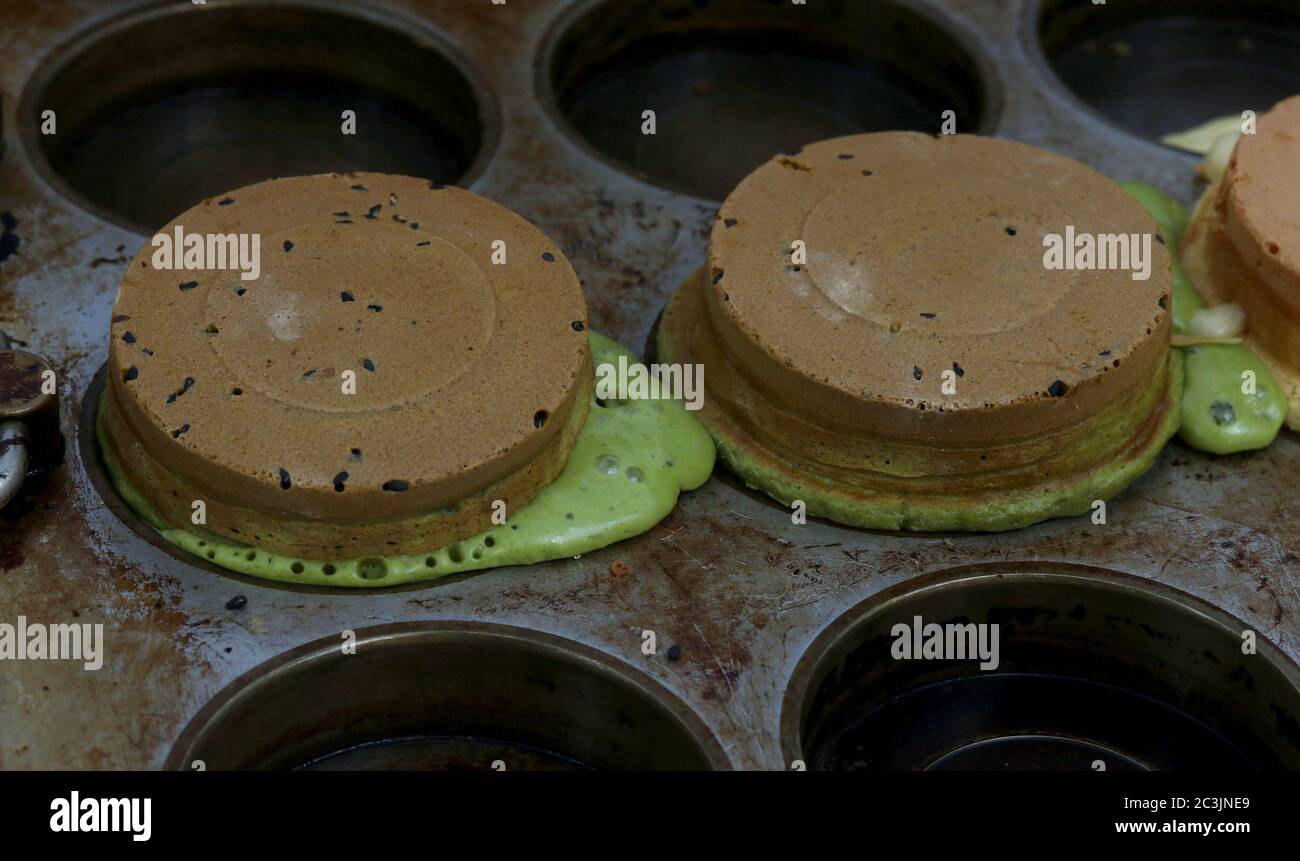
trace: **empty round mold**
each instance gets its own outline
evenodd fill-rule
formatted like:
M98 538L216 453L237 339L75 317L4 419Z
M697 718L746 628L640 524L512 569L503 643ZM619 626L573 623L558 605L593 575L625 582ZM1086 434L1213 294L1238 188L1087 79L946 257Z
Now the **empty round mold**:
M197 8L188 3L147 6L112 17L72 38L47 56L30 81L18 113L21 133L39 168L59 189L95 214L147 234L206 197L273 177L366 169L466 185L489 155L498 125L495 101L440 35L425 24L355 4L308 0L280 3L238 1ZM54 111L57 134L41 134L42 113ZM354 132L344 128L354 116Z
M455 770L703 770L728 768L724 752L696 715L647 676L580 644L526 629L473 622L432 622L383 626L357 631L355 654L343 654L338 636L310 643L267 662L233 682L204 707L181 734L167 761L168 768L191 769L198 760L208 769Z
M705 198L720 200L748 173L775 154L796 149L808 142L854 133L897 129L939 132L944 110L954 111L959 131L990 131L1000 102L991 71L973 40L945 14L916 3L759 4L737 0L685 3L674 0L598 0L576 4L552 26L537 68L542 97L592 150L642 179ZM655 134L643 134L644 111L655 112Z
M788 760L803 759L810 770L1220 770L1294 769L1300 766L1300 669L1259 632L1255 654L1243 654L1245 623L1195 598L1151 582L1101 570L1045 565L1032 568L978 567L899 586L848 611L825 629L798 663L782 709L783 747ZM979 659L895 659L893 651L899 624L912 628L920 624L998 625L997 667L981 671Z
M1252 109L1261 113L1282 99L1300 91L1300 6L1292 0L1249 0L1227 3L1216 0L1134 0L1098 5L1090 0L1041 0L1030 12L1028 32L1037 33L1043 54L1063 84L1088 106L1132 133L1152 140L1193 127L1215 118Z

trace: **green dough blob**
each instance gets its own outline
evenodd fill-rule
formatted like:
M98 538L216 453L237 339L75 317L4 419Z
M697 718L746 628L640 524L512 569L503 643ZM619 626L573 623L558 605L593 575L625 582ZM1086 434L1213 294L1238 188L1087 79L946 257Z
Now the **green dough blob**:
M1179 247L1190 220L1190 214L1182 204L1156 187L1144 183L1131 181L1119 184L1125 191L1142 205L1156 222L1162 236L1173 256Z
M502 524L441 549L422 554L331 560L308 560L269 553L258 548L210 541L164 524L123 477L100 433L100 448L113 483L126 502L168 540L192 554L241 574L290 583L346 587L385 587L500 566L528 564L583 554L648 531L672 510L681 491L699 488L711 475L715 457L714 443L698 420L674 400L647 399L594 402L567 463L557 479ZM593 331L589 335L593 364L617 363L620 354L633 364L637 359L617 343ZM659 395L657 380L651 386L651 397Z
M1239 345L1203 344L1184 348L1186 371L1186 383L1181 404L1180 437L1194 448L1218 454L1225 454L1264 448L1276 437L1286 417L1289 403L1268 367L1253 352ZM1254 394L1243 394L1243 372L1249 370L1255 373Z
M1194 449L1217 454L1235 453L1267 447L1276 438L1290 406L1267 365L1245 346L1206 344L1176 349L1185 353L1185 382L1181 407L1180 438ZM1190 218L1186 209L1177 201L1152 186L1130 181L1121 186L1145 207L1169 243L1173 266L1172 325L1177 334L1190 334L1193 314L1207 306L1180 265L1177 250ZM1242 372L1249 370L1255 373L1255 394L1243 394Z

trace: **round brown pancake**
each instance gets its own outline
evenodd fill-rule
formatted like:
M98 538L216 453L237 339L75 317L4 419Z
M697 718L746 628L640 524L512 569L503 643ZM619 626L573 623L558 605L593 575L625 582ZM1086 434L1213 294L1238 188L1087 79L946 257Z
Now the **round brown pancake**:
M674 360L704 362L708 381L703 417L742 476L786 502L797 492L822 501L808 510L860 525L918 529L1009 528L1056 514L1078 511L1117 489L1146 467L1171 430L1168 309L1171 281L1168 252L1153 240L1150 280L1134 280L1129 269L1045 269L1043 237L1048 233L1151 234L1155 228L1142 208L1109 179L1070 159L1008 141L968 136L930 137L913 133L880 133L829 140L772 160L745 180L724 203L711 234L708 269L673 300L661 329L663 345ZM1091 482L1088 475L1110 461L1115 469ZM798 241L806 245L806 263L791 257ZM956 392L944 393L945 371Z
M1183 255L1188 273L1198 290L1213 304L1237 302L1247 313L1246 343L1269 365L1290 399L1289 427L1300 429L1300 163L1300 95L1281 102L1258 119L1256 133L1241 136L1224 177L1203 196L1183 240Z
M154 269L154 244L144 246L125 275L114 310L104 423L127 477L173 525L191 528L192 501L204 500L208 530L225 538L308 557L420 552L473 534L489 526L494 499L521 507L560 472L587 413L591 381L583 296L576 276L553 242L515 214L474 194L408 177L361 173L288 178L256 184L204 202L176 218L159 235L259 234L261 271L257 280L241 280L239 271ZM494 251L504 251L506 265L493 263Z

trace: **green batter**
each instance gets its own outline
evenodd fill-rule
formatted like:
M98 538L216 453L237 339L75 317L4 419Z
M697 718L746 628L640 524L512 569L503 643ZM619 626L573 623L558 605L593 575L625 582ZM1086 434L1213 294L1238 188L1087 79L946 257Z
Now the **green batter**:
M657 381L652 387L652 400L595 402L562 473L528 505L508 515L506 522L478 535L426 554L331 560L307 560L273 554L254 547L215 542L164 524L131 485L124 481L100 430L100 448L114 485L129 505L169 540L186 551L233 571L266 579L293 583L347 587L391 586L493 567L532 563L579 555L645 532L673 510L680 492L697 488L711 475L715 456L713 443L701 424L675 400L659 399ZM631 364L637 359L615 342L592 331L589 338L593 364L616 363L621 354Z
M1239 344L1201 344L1173 350L1184 352L1186 377L1181 403L1180 439L1195 449L1217 454L1228 454L1267 447L1280 431L1288 411L1288 401L1267 365L1246 347ZM1158 189L1141 183L1129 182L1121 186L1147 209L1169 245L1173 267L1172 323L1176 334L1190 334L1192 317L1207 305L1183 271L1177 253L1191 216L1181 204ZM1254 391L1243 391L1243 373L1249 371L1254 375Z

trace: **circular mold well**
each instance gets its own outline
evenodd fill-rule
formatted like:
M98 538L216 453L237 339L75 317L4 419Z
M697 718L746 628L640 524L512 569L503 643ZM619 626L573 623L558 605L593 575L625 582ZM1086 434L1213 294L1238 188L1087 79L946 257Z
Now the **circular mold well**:
M896 587L849 610L827 627L798 662L782 706L782 746L788 761L803 760L810 770L1223 770L1300 768L1300 669L1261 634L1255 655L1242 654L1244 623L1186 594L1134 577L1091 569L1058 566L1023 570L969 569ZM919 617L922 625L998 624L997 668L982 672L979 660L894 658L895 636L908 637Z
M1300 6L1291 0L1142 0L1096 5L1090 0L1042 0L1028 9L1027 33L1035 33L1042 55L1066 89L1105 118L1136 135L1153 140L1224 115L1239 115L1248 108L1260 114L1278 101L1300 91Z
M220 692L185 728L167 759L167 768L190 769L200 759L207 769L420 770L706 770L730 767L721 747L695 714L649 677L586 646L527 629L472 622L431 622L390 625L358 630L355 654L343 655L337 636L307 644L253 669Z
M954 110L958 131L991 131L1002 102L991 65L976 40L948 15L921 4L891 0L799 6L738 0L591 0L572 7L550 27L536 69L541 99L586 149L642 180L707 199L721 200L754 168L778 153L796 150L808 142L850 134L897 129L939 132L944 110ZM656 134L642 134L645 110L655 110Z
M82 32L47 55L27 85L19 113L20 135L39 171L64 194L99 217L146 234L203 199L272 177L363 170L426 177L440 182L468 184L491 154L499 129L496 102L446 40L422 22L358 6L325 1L276 3L237 0L217 5L166 4L125 13ZM55 110L57 134L41 134L41 114ZM355 111L355 134L343 134L343 111Z

